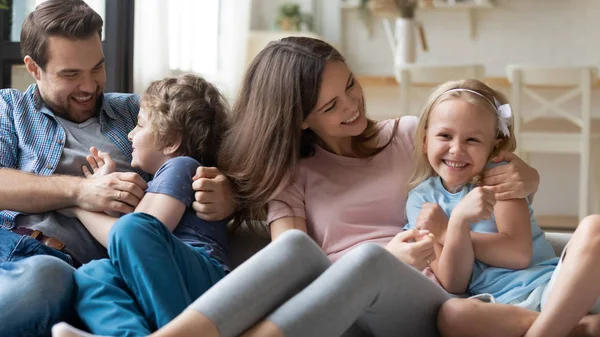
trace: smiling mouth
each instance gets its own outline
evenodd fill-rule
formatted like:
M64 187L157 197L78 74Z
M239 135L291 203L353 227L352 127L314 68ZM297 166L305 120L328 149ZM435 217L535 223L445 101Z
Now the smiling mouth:
M72 98L76 103L81 104L83 105L88 104L93 101L94 95L92 94L88 95L86 95L72 96Z
M470 164L466 163L447 160L442 160L442 162L447 166L456 169L460 169L464 168Z
M355 114L346 120L345 120L340 124L349 124L353 122L358 119L360 115L360 111L357 111Z

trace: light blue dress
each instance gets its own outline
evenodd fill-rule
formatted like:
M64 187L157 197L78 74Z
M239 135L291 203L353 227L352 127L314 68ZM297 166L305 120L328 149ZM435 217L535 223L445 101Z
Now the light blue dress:
M498 303L512 304L525 300L535 289L546 285L552 276L559 260L550 244L534 219L532 210L528 200L533 243L533 253L530 265L527 269L519 270L495 267L475 259L472 275L468 287L468 291L471 295L492 294ZM450 193L444 187L440 177L431 177L417 186L409 192L406 211L408 222L404 229L416 228L416 222L422 204L427 202L438 203L449 218L454 209L459 203L475 186L467 184L462 190L456 193ZM498 229L493 216L490 220L484 220L470 225L471 231L485 233L497 233Z

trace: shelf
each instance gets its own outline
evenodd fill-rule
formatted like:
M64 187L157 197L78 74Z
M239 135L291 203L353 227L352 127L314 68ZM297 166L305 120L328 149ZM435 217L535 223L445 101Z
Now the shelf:
M482 0L460 1L456 2L452 4L447 1L439 0L434 0L432 6L420 6L420 9L425 10L450 9L478 9L493 8L495 7L492 0ZM340 0L340 8L345 9L354 9L359 8L360 0Z

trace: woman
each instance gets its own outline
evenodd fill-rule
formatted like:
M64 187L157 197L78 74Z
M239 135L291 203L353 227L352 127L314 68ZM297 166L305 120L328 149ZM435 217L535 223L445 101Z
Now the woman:
M414 116L378 123L367 119L362 89L338 52L331 45L319 40L300 37L292 37L270 43L255 59L247 72L240 95L234 107L231 128L223 140L218 165L233 182L239 207L236 217L237 222L267 218L274 242L244 263L193 303L183 314L159 331L156 336L178 335L235 336L245 332L244 336L340 336L356 322L353 330L376 336L406 335L437 336L436 320L438 309L451 296L419 272L435 259L432 235L416 230L401 232L406 220L404 212L407 193L406 183L412 171L413 135L417 120ZM522 198L536 191L539 177L536 171L514 156L506 154L497 160L507 160L509 164L486 172L485 184L493 185L499 198ZM203 206L195 204L197 211Z

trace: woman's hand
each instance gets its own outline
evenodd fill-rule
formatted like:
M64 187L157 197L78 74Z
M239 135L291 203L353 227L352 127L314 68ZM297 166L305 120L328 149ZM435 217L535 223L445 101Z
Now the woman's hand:
M108 153L100 151L95 147L90 147L90 154L86 158L91 168L91 172L87 166L83 165L82 170L86 178L93 178L102 177L107 175L116 171L116 164Z
M434 235L438 243L443 245L448 224L448 218L446 214L437 203L423 203L417 219L416 228L422 230L427 230Z
M496 163L504 161L508 162L508 164L495 167L484 171L483 176L483 184L493 188L497 200L523 199L529 196L530 197L537 192L540 180L538 171L527 164L513 153L503 151L499 155L491 160Z
M483 187L476 187L466 195L454 209L451 216L460 218L462 223L468 225L483 220L490 219L496 202L493 189L489 187L485 186Z
M436 259L436 254L434 248L434 236L427 231L420 231L416 229L412 229L410 230L401 232L394 237L387 245L385 248L397 258L401 261L412 266L418 270L422 270L429 266L430 263Z
M218 169L214 167L204 167L200 166L197 170L196 174L193 178L193 189L196 191L195 196L195 200L192 205L198 217L207 221L215 221L222 220L233 214L237 206L233 197L233 188L229 179Z

